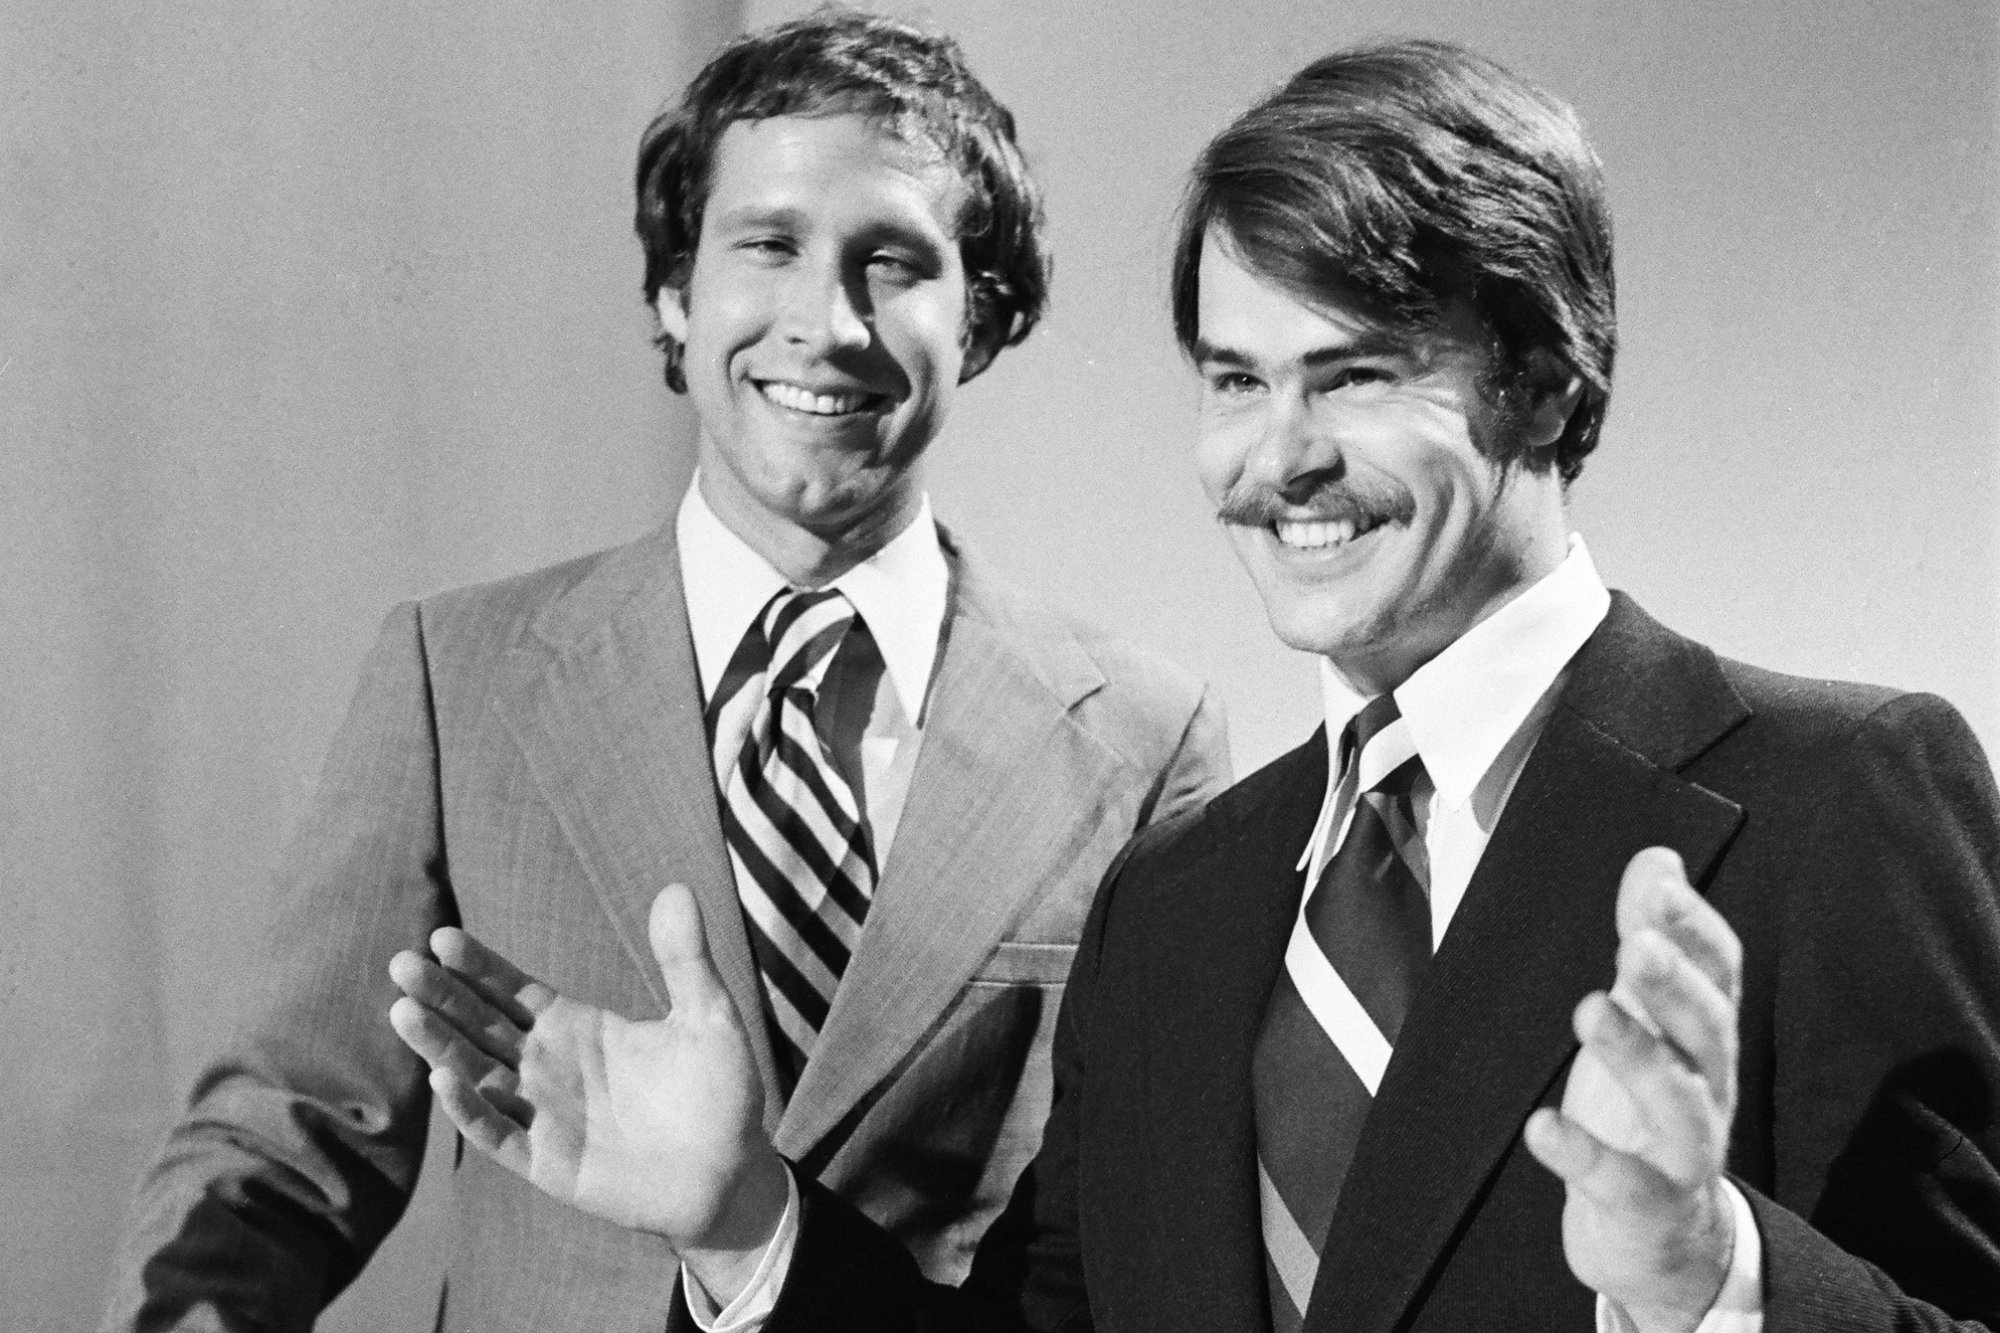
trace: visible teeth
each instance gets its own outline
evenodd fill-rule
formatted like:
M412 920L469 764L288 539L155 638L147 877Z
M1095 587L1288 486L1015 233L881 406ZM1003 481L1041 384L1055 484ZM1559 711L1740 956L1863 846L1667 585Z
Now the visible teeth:
M840 394L815 394L800 386L780 381L764 381L758 387L767 398L781 406L797 411L817 415L840 415L857 411L870 402L876 395L854 393Z
M1319 521L1302 521L1280 520L1274 524L1278 539L1287 546L1300 549L1321 549L1341 545L1353 539L1356 534L1356 524L1351 520Z

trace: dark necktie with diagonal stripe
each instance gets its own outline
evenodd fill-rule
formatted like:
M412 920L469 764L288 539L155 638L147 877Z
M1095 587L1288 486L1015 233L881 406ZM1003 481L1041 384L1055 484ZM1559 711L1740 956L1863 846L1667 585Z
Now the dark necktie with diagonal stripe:
M1301 1326L1344 1175L1398 1033L1431 957L1431 920L1426 888L1411 866L1427 864L1417 849L1409 794L1422 769L1411 737L1390 694L1371 701L1342 733L1342 782L1355 796L1347 834L1308 897L1271 996L1253 1055L1253 1088L1267 1276L1275 1333L1293 1333Z
M747 631L709 702L706 717L723 794L720 815L751 943L764 983L775 1056L789 1094L810 1054L866 917L878 875L869 827L856 794L831 761L814 725L816 695L836 650L857 620L853 606L836 590L779 592Z

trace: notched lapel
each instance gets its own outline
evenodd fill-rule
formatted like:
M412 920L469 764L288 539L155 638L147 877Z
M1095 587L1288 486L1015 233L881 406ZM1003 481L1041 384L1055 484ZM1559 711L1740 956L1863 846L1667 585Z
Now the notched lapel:
M659 889L674 881L689 885L698 900L713 960L747 1025L766 1089L778 1086L761 1014L762 999L720 830L713 777L671 528L617 554L541 618L545 644L515 650L515 686L496 702L635 966L665 1013L668 1003L647 936L650 906ZM767 1128L776 1124L777 1098L767 1098Z
M1402 1317L1536 1106L1577 1050L1569 1019L1581 996L1611 980L1616 944L1614 908L1618 880L1632 853L1659 843L1679 850L1698 885L1742 822L1742 808L1673 771L1740 721L1745 712L1703 650L1663 630L1622 599L1576 663L1564 694L1529 760L1433 964L1432 976L1403 1030L1346 1179L1305 1327L1310 1330L1387 1331Z
M1066 699L1030 668L1021 644L976 614L961 613L950 622L906 805L867 923L777 1134L778 1149L796 1160L829 1147L820 1141L884 1082L946 1011L1013 922L1066 868L1065 857L1082 846L1104 819L1134 820L1135 810L1106 803L1101 793L1133 786L1117 772L1125 763L1072 720Z
M1116 1159L1141 1172L1148 1185L1144 1212L1158 1252L1147 1257L1145 1307L1175 1320L1173 1327L1221 1330L1254 1327L1265 1306L1251 1074L1255 1042L1303 890L1303 875L1295 868L1323 799L1327 767L1323 732L1222 796L1209 807L1195 856L1125 912L1146 982L1136 1004L1118 1009L1136 1032L1097 1027L1106 1042L1139 1041L1143 1075L1137 1090L1091 1088L1103 1104L1093 1118L1133 1145L1116 1148ZM1130 1219L1108 1225L1129 1230Z

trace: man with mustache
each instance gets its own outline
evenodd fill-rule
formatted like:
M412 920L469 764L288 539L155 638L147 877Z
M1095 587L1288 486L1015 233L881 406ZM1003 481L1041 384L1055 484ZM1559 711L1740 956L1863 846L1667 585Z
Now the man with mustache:
M211 1065L141 1192L107 1328L302 1330L357 1272L403 1208L420 1164L430 1104L424 1066L385 1025L389 958L451 923L480 933L576 997L630 1014L665 1014L646 916L662 884L691 884L706 920L707 948L746 1021L741 1113L909 1248L934 1277L955 1281L1033 1152L1048 1105L1055 1005L1096 882L1131 833L1222 787L1226 763L1219 714L1198 683L1165 663L1067 623L1011 590L931 518L923 462L960 388L1036 324L1048 283L1039 199L1014 140L1014 124L947 39L859 12L831 10L740 40L716 57L641 141L637 223L670 386L691 396L700 424L697 477L673 523L627 547L397 609L386 625L286 871L262 1003L239 1040ZM477 1153L459 1154L441 1329L658 1330L671 1298L658 1242L550 1201Z
M1056 1099L1040 1153L959 1289L929 1285L894 1242L773 1152L746 1115L702 1118L698 1143L677 1100L741 1084L739 1026L701 955L689 897L670 891L653 909L675 1015L644 1033L651 1059L602 1059L580 1008L457 931L434 941L442 967L409 959L393 1021L421 1053L468 1139L551 1191L665 1237L732 1326L785 1330L1646 1330L1975 1330L2000 1321L2000 804L1986 760L1958 716L1938 699L1778 675L1717 657L1606 589L1565 517L1564 492L1600 439L1615 344L1610 221L1598 163L1571 109L1472 52L1419 41L1349 50L1316 62L1217 136L1194 167L1174 264L1175 330L1202 378L1199 471L1282 640L1322 656L1326 730L1204 807L1139 835L1106 877L1075 963L1056 1037Z

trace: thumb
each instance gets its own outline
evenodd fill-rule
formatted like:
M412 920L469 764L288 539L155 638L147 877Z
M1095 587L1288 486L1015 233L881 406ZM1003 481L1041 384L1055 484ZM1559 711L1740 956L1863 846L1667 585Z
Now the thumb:
M697 902L687 886L675 882L662 889L656 896L649 914L649 940L673 1008L697 1009L716 1004L729 1004L729 998L710 959Z

